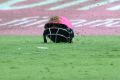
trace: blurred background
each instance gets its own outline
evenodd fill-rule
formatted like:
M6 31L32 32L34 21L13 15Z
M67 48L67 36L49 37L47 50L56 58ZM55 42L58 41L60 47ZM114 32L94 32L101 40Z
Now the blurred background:
M70 20L74 28L75 33L79 35L120 35L120 0L0 0L0 35L42 35L44 25L48 20L51 16L59 15L57 16L64 16Z

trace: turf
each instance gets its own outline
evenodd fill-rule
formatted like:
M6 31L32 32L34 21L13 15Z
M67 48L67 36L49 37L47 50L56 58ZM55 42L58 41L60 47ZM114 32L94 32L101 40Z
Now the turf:
M42 37L38 36L0 36L0 80L120 80L120 36L79 36L74 39L74 43L70 44L64 43L57 43L57 44L50 42L48 44L44 44L42 40Z

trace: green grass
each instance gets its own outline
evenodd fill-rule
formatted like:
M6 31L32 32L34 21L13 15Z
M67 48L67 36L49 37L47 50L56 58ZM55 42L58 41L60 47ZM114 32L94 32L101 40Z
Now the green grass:
M43 43L42 37L36 36L0 36L0 80L120 80L120 36L88 36L76 37L73 44L59 43L56 44L51 42L47 44Z

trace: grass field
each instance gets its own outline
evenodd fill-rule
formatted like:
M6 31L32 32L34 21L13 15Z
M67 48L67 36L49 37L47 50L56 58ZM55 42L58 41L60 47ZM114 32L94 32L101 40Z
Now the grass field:
M47 44L43 43L42 37L36 36L0 36L0 80L120 80L120 36L84 36L76 37L73 44L59 43L56 44L51 42Z

